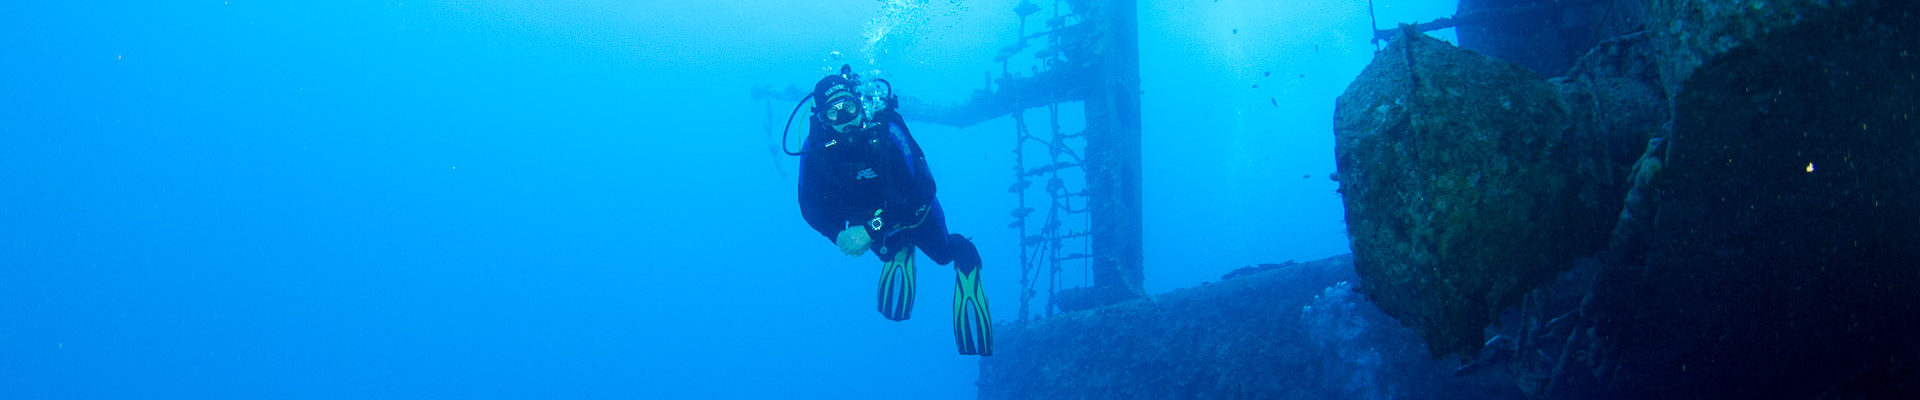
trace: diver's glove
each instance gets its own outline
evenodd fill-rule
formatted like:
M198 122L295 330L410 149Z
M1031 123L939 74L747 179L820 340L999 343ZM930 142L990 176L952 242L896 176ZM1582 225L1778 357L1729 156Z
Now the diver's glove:
M869 248L872 241L864 226L860 225L855 225L848 227L837 235L836 242L842 252L850 256L857 257L865 253Z

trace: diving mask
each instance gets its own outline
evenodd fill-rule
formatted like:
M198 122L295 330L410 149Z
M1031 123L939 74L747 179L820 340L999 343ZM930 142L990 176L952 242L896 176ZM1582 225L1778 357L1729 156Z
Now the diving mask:
M865 118L860 100L850 92L842 90L830 94L826 108L820 111L823 120L836 131L842 133L848 133L859 128L864 124Z

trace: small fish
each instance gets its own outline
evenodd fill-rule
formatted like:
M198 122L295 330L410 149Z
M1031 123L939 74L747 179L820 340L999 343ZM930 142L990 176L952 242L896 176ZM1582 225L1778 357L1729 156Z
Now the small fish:
M1275 98L1271 98L1270 96L1270 104L1271 102L1273 106L1277 108L1277 101Z
M1299 78L1305 78L1306 76L1307 75L1303 73L1298 75Z
M1253 84L1252 83L1251 88L1255 89L1259 89L1257 88L1261 87L1257 84Z
M1238 29L1237 28L1233 28L1232 31L1233 34L1237 34L1238 33Z
M1314 50L1317 54L1319 51L1319 47L1316 43L1316 45L1314 45Z
M1262 74L1264 74L1264 76L1270 77L1271 75L1271 71L1266 71Z

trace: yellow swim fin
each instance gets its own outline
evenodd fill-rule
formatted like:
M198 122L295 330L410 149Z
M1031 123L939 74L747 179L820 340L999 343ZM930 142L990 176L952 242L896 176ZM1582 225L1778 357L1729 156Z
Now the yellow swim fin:
M878 311L889 320L902 321L910 318L916 295L915 252L910 246L894 253L891 260L884 262L879 283L878 298Z
M993 328L986 296L979 278L981 266L956 263L956 281L953 308L953 327L955 337L960 354L988 356L992 355L993 339Z

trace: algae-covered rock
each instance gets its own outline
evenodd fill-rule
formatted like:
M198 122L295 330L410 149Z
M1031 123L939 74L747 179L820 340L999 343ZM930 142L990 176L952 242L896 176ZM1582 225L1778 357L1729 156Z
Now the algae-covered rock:
M1597 328L1609 345L1602 353L1609 383L1621 398L1914 398L1920 388L1920 343L1912 333L1920 324L1920 27L1920 5L1903 0L1834 2L1750 1L1744 9L1728 5L1669 5L1699 15L1748 15L1737 21L1713 21L1706 32L1685 32L1670 40L1697 47L1703 37L1728 37L1729 47L1690 52L1708 55L1674 95L1675 124L1660 169L1647 179L1658 198L1643 241L1645 248L1602 277L1595 299L1603 318Z
M1482 346L1482 332L1501 309L1517 303L1523 295L1567 267L1576 252L1596 249L1603 243L1611 215L1593 219L1577 195L1584 180L1577 177L1575 148L1566 136L1567 113L1553 85L1522 68L1412 32L1391 42L1336 102L1336 158L1350 240L1364 293L1381 309L1419 331L1434 355L1474 353Z

